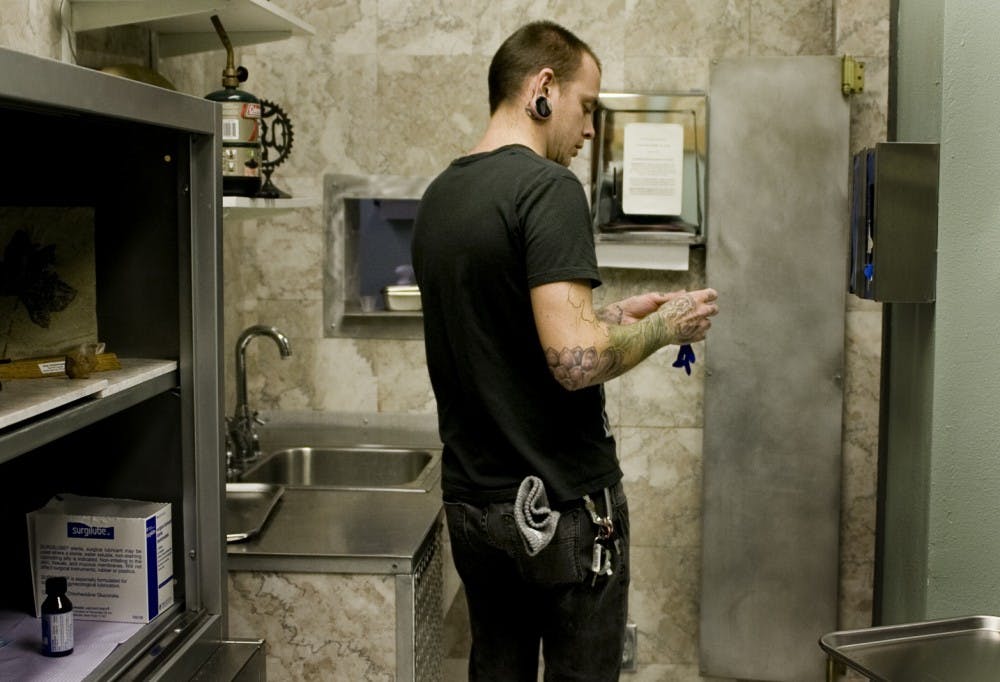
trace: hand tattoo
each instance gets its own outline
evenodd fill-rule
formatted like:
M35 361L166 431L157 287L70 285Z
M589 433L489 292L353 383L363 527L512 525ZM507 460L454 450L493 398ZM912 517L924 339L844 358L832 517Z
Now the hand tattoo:
M700 328L701 319L697 317L692 317L687 314L695 310L696 306L694 299L689 293L666 302L661 309L677 337L677 341L684 341L697 334Z
M619 304L615 303L601 309L596 313L596 317L607 324L611 324L622 325L624 318L624 308Z

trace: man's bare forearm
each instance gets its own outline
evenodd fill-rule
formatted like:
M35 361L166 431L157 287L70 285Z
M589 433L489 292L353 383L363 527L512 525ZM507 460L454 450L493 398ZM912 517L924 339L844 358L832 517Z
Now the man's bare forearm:
M637 323L629 325L605 324L608 342L606 347L600 350L596 347L557 350L550 347L546 349L546 357L551 371L556 380L568 390L575 390L591 385L602 383L621 375L636 365L658 349L669 342L666 325L662 317L653 315Z
M702 339L709 325L706 317L717 313L717 305L702 303L700 311L694 295L686 293L671 297L648 314L640 299L634 298L611 304L595 312L596 319L591 321L600 331L596 340L598 344L585 349L581 347L557 349L546 347L546 358L554 377L569 391L608 381L631 369L658 349L668 344L693 342ZM696 293L702 300L715 301L715 291L708 290Z

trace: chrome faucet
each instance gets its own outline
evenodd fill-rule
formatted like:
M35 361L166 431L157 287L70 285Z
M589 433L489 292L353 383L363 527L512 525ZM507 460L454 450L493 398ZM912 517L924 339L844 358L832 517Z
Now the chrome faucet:
M244 330L237 339L236 348L236 404L233 417L226 419L226 436L227 480L236 480L249 463L260 457L260 446L256 425L265 423L258 415L257 411L251 411L248 404L246 374L246 349L252 339L258 336L267 336L273 339L278 346L282 358L291 356L291 348L288 338L274 327L262 325L253 325Z

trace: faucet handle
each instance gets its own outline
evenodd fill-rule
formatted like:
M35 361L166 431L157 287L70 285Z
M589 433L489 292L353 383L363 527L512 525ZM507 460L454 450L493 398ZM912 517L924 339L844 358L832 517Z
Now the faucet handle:
M253 422L259 425L265 425L268 421L259 416L259 411L253 411L251 415Z

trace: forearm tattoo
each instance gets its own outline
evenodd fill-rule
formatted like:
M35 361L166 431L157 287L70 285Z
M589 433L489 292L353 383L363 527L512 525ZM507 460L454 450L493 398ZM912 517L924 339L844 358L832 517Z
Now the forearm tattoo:
M621 365L621 353L613 348L609 348L599 354L595 347L584 349L578 346L572 349L567 348L557 351L551 347L546 350L546 357L550 370L557 381L570 391L601 381L597 378L607 375L616 376Z
M658 316L651 316L640 323L623 326L608 326L608 347L600 353L594 346L587 349L579 347L558 351L550 347L546 349L546 358L552 374L561 385L570 391L614 379L663 345L664 321Z

